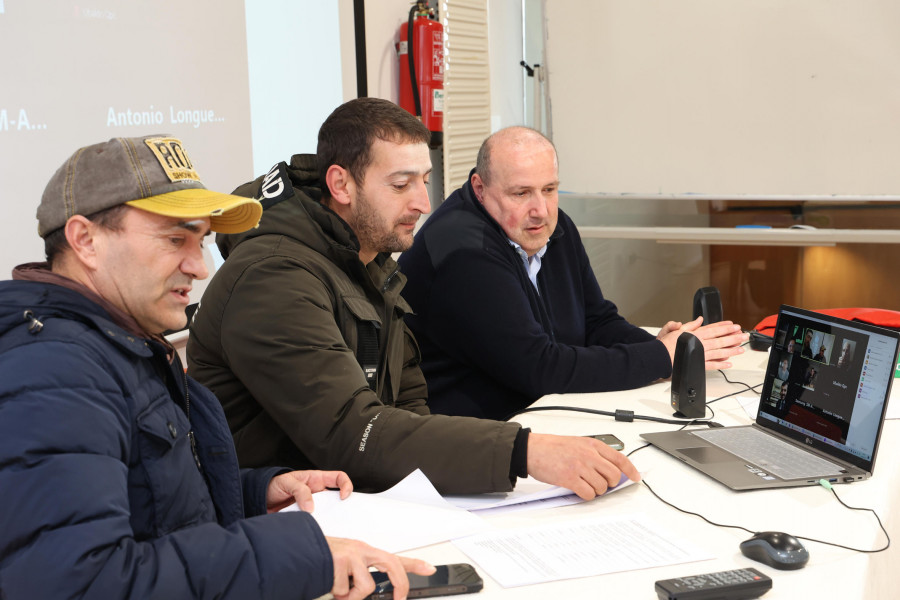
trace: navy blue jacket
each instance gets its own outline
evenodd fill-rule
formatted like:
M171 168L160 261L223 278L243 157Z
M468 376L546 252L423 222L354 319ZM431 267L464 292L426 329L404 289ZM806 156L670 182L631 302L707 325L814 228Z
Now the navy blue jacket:
M500 225L482 207L468 182L441 205L416 234L412 248L402 254L398 262L409 280L403 294L415 313L406 318L421 348L422 368L428 385L429 409L434 413L503 419L547 394L610 391L635 388L671 375L671 361L664 344L620 316L615 305L603 297L574 222L560 210L557 228L552 234L538 276L539 294L529 279L523 261L510 244Z
M162 344L132 336L115 325L103 309L80 294L60 286L27 281L0 281L0 595L4 600L50 598L314 598L331 590L333 565L329 548L313 518L305 513L265 514L265 489L278 468L240 472L222 408L209 391L185 376L179 360L170 365ZM202 471L196 466L187 433L193 427Z

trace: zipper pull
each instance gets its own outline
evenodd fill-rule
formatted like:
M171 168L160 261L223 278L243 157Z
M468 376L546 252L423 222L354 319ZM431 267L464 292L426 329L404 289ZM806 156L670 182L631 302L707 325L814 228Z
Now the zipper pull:
M33 334L37 334L41 331L43 327L43 323L35 317L33 312L30 310L26 310L23 314L23 319L26 321L30 321L28 328L29 333Z
M197 451L195 437L192 428L188 433L191 449L195 463L198 469L202 471L201 463Z

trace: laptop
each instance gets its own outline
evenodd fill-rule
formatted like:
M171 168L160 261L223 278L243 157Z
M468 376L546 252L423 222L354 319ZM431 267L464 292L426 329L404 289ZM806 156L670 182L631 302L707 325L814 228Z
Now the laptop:
M821 478L833 483L846 483L866 479L872 475L897 361L900 333L866 324L783 305L780 309L764 380L756 422L749 426L695 429L642 434L643 439L733 489L738 490L815 485Z

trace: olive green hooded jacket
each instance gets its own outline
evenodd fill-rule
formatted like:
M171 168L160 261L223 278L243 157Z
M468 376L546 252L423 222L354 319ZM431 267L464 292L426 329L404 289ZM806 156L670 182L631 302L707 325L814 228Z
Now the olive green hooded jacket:
M235 194L258 198L266 206L259 228L240 234L218 235L217 243L226 261L213 278L192 321L187 351L190 374L213 391L225 409L242 468L272 465L347 471L357 490L381 490L389 487L419 467L441 493L474 493L512 490L510 467L513 446L520 427L512 423L428 414L426 381L419 367L419 349L403 318L411 309L399 294L407 280L387 253L365 265L359 260L357 238L342 218L321 204L314 155L295 155L289 165L280 162L266 175L236 189ZM360 322L377 334L377 362L372 360L369 381L358 359Z

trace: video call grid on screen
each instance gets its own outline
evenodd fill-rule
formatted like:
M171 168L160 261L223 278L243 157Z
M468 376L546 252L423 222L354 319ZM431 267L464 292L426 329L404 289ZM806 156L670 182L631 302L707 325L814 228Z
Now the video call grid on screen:
M812 446L826 445L837 449L844 459L863 468L872 461L888 390L896 363L897 341L887 335L881 335L875 327L857 326L844 327L814 316L784 309L779 316L769 367L760 405L759 418L768 420L774 429L796 439L808 438Z

